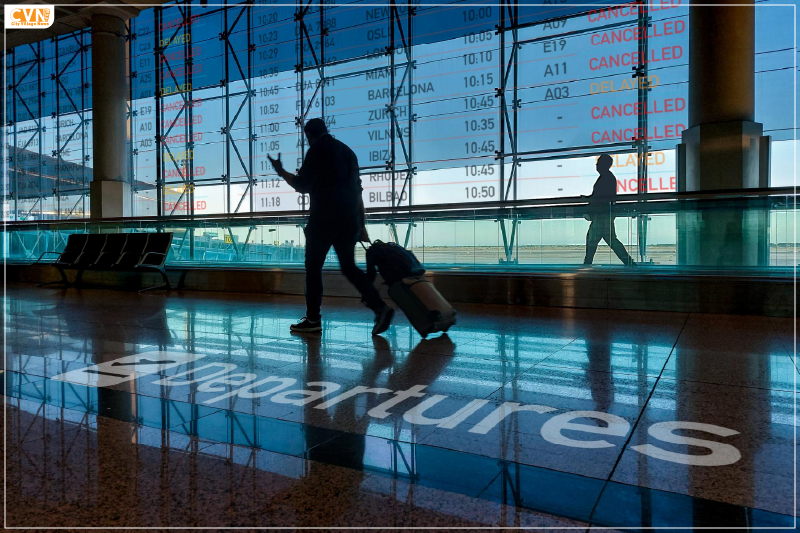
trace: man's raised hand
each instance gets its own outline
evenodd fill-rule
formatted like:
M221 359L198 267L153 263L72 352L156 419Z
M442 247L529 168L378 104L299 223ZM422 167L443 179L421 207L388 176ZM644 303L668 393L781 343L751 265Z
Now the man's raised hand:
M277 159L275 159L271 158L269 154L267 156L274 169L277 173L279 173L283 170L283 166L281 160L281 153L279 153Z

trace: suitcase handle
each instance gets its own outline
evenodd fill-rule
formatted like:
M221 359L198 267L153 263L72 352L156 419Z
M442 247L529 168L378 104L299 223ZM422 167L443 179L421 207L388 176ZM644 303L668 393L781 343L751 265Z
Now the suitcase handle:
M364 241L359 240L358 242L360 243L365 252L368 250L364 243ZM368 239L366 242L370 243L372 246L373 242L373 241Z

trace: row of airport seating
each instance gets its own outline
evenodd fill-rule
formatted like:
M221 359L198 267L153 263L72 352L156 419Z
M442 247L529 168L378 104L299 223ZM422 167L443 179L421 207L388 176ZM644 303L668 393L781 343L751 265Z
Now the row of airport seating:
M47 254L58 254L58 258L50 264L58 270L62 279L41 284L39 286L54 284L80 285L84 271L152 271L161 273L164 284L143 289L138 292L164 288L171 289L164 265L172 242L173 232L162 233L120 233L98 234L70 234L63 252L45 252L37 259L38 264ZM74 282L70 283L65 270L76 270L77 274Z

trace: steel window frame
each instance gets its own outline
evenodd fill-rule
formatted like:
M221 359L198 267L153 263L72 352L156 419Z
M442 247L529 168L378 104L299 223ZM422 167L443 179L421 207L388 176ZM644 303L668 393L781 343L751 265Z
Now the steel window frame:
M326 60L326 37L330 34L326 18L332 7L327 4L314 4L312 0L297 0L294 18L299 110L295 119L301 161L305 156L307 147L303 129L309 113L317 100L323 119L326 115L325 89L332 80L362 74L365 70L330 75L325 67L388 55L389 65L369 70L389 70L390 103L386 105L390 131L389 158L384 165L360 165L361 175L380 169L391 174L391 208L404 208L402 199L408 190L407 206L413 206L413 178L416 173L413 144L413 129L416 118L413 109L414 34L413 29L417 8L409 5L404 17L396 0L389 0L388 41L384 52L368 53L357 57L331 61ZM520 30L550 22L584 17L587 11L533 22L520 22L519 5L500 4L494 32L499 38L498 85L494 96L497 100L499 149L495 151L495 162L499 165L498 182L501 202L512 204L518 202L518 174L521 163L553 159L563 159L591 155L600 151L637 154L638 196L641 202L647 199L647 156L652 147L644 139L635 139L631 142L560 149L522 150L519 145L519 68L521 47L541 39L520 39ZM254 196L257 173L254 166L255 135L252 122L254 116L253 57L256 47L250 33L255 4L244 2L209 11L203 14L223 12L225 31L219 36L225 42L223 87L225 102L224 150L225 156L226 214L239 213L248 194L250 212L257 214ZM649 49L647 28L652 22L645 0L636 0L640 8L637 20L602 25L604 29L625 25L638 25L643 36L638 42L639 64L633 68L633 78L648 77L646 55ZM248 54L246 68L229 40L232 31L243 17L248 21ZM505 261L516 261L516 220L498 219L505 247ZM241 165L247 180L247 187L233 209L231 191L232 153ZM248 158L243 157L230 132L246 109L249 116L248 133ZM155 39L160 43L162 11L176 7L186 20L191 20L191 3L183 2L155 8ZM159 217L163 215L162 189L167 184L163 177L165 162L159 147L156 158ZM195 180L192 172L181 179L189 191L190 215L194 215L194 186L213 185L214 179ZM401 122L397 109L404 87L407 93L408 121L407 145L403 138ZM639 261L646 260L647 218L638 218ZM316 47L307 22L312 7L319 8L319 42ZM246 87L245 93L230 93L232 61ZM161 129L162 118L160 76L156 78L157 130ZM541 38L549 39L592 32L598 28L586 28ZM638 85L637 102L646 105L650 88ZM319 77L312 90L306 87L306 72L315 71ZM636 120L641 131L647 131L648 115L642 114ZM245 96L235 113L230 109L231 97ZM186 109L187 131L192 129L192 109L189 105ZM404 50L404 60L400 63L395 56L399 46ZM186 150L193 149L191 131L187 132ZM300 212L307 211L307 198L302 196ZM234 22L229 25L228 16L237 12ZM184 66L191 67L191 59L184 58ZM158 139L167 136L158 131Z

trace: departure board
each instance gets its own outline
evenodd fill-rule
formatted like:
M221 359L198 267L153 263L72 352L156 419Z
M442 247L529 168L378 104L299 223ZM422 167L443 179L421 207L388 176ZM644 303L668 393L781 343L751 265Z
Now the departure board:
M323 117L333 135L350 146L359 157L365 206L380 207L507 200L576 195L589 191L595 174L592 161L605 147L614 155L621 193L673 191L676 187L674 149L686 124L687 8L678 0L665 0L644 8L638 4L608 6L540 4L511 7L491 4L363 6L358 3L310 5L307 9L261 4L220 9L176 6L142 13L134 22L132 86L136 113L132 137L137 145L137 180L162 183L161 210L166 214L304 210L308 202L274 174L266 156L280 154L289 171L301 166L307 146L299 128L308 118Z

